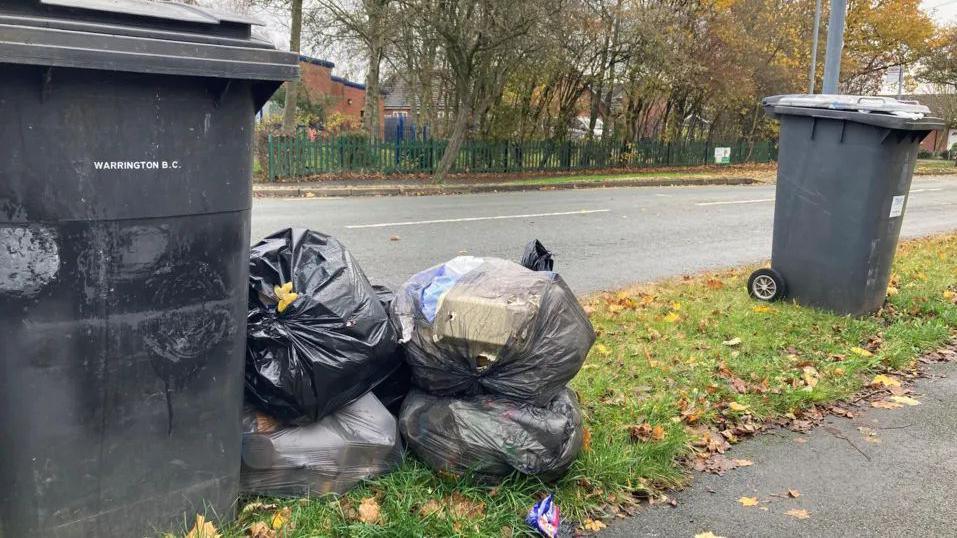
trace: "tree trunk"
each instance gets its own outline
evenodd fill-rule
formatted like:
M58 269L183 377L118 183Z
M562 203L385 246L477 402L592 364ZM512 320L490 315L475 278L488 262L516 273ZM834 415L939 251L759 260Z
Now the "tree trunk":
M385 35L384 18L388 0L373 0L365 3L369 26L367 43L369 64L365 83L366 89L363 116L363 125L371 142L378 140L381 134L381 119L379 115L380 85L380 68L384 57L385 45Z
M296 128L299 82L299 80L286 82L286 96L285 100L282 127L283 132L287 133L292 133ZM291 26L290 51L298 54L301 50L302 10L303 0L292 0L291 13Z
M443 183L447 175L457 158L458 154L466 135L471 109L469 105L469 99L463 99L459 105L457 113L452 129L448 144L436 168L433 178L433 182L437 184Z

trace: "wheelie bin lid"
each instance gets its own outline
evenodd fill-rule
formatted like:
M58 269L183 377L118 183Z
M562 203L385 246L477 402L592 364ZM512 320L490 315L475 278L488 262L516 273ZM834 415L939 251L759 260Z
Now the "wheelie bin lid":
M188 76L259 81L279 82L298 78L298 55L276 50L272 44L253 35L252 27L261 23L252 18L212 9L172 2L150 2L143 0L1 0L0 5L0 63Z
M766 112L776 118L786 115L791 115L848 120L871 125L893 129L923 131L942 129L945 125L944 120L931 116L930 108L915 101L906 101L888 97L873 96L821 94L791 94L766 97L762 102Z

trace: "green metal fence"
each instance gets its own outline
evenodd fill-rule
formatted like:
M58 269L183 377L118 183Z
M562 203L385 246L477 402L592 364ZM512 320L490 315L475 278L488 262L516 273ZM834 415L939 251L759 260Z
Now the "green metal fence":
M466 141L459 151L451 172L487 173L492 172L559 171L597 169L617 167L635 168L669 166L692 166L714 163L714 147L731 147L731 163L770 162L776 160L777 148L773 141L723 143L707 142L670 143L652 140L638 142L592 141L577 141L492 142L482 141ZM407 140L371 142L364 138L331 136L312 139L304 132L294 136L270 135L268 139L268 176L272 179L351 171L362 171L382 173L432 173L443 154L448 142L441 140Z

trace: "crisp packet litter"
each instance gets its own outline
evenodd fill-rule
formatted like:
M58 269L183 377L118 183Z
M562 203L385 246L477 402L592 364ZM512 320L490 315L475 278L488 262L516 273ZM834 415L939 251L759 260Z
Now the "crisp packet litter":
M557 538L559 533L560 521L560 510L558 505L554 501L553 494L549 494L546 498L535 503L526 517L526 523L542 535L548 538Z

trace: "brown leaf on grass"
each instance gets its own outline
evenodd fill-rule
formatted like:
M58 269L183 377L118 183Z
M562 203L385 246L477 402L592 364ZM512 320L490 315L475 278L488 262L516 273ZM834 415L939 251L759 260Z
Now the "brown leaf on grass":
M792 498L797 498L801 496L801 494L799 490L794 489L790 489L787 491L787 495Z
M812 388L816 386L819 380L819 374L817 370L812 366L805 366L802 370L802 378L804 382L807 387Z
M737 502L741 504L742 506L747 507L751 507L759 505L759 500L755 497L746 497L742 496L744 497L739 498Z
M807 510L803 509L791 509L784 513L787 515L799 519L806 519L810 518L810 514Z
M454 492L449 499L449 505L452 515L459 518L467 518L465 517L480 519L485 515L486 506L484 502L479 501L468 498L458 492Z
M748 389L746 382L739 378L735 377L731 377L728 381L732 389L736 392L740 394L746 393Z
M664 429L661 425L656 425L652 428L651 435L651 439L655 441L660 441L664 439L666 435L666 431Z
M724 285L723 281L713 277L708 277L705 283L707 288L712 290L716 290L723 289Z
M185 535L185 538L221 538L221 535L216 527L213 523L206 520L205 516L197 514L193 528Z
M379 503L375 497L369 497L362 500L358 509L358 519L363 523L375 525L379 524L381 521L381 516Z
M437 499L431 499L428 501L419 508L418 513L422 518L426 518L435 515L439 514L443 512L443 508L441 504Z
M247 531L249 538L276 538L276 532L272 529L264 522L259 521L252 524Z
M586 453L591 451L591 443L592 435L590 429L584 426L583 430L582 443L581 450Z
M633 442L645 442L651 439L653 428L649 423L646 422L639 425L631 425L628 429L630 437Z

